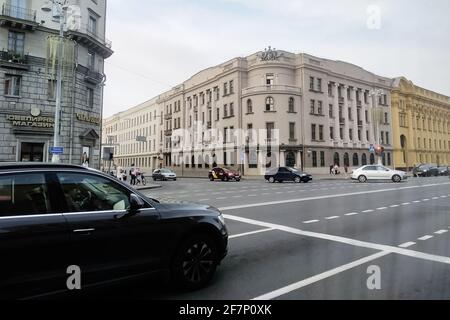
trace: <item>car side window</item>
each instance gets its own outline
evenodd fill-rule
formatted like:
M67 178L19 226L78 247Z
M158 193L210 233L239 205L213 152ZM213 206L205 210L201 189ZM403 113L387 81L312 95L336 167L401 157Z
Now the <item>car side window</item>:
M369 166L363 169L365 171L376 171L377 170L376 167L372 166Z
M113 211L122 211L130 208L130 192L118 184L108 179L98 176L85 174L71 173L58 173L57 175L65 197L68 208L68 212L72 213L77 212Z
M27 215L46 214L52 212L47 184L44 173L33 173L28 174L0 175L0 216L10 216Z

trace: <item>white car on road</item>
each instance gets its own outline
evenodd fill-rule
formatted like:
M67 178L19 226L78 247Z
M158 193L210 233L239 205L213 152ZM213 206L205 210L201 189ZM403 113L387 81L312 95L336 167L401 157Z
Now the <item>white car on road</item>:
M369 180L390 180L396 183L400 182L407 179L407 174L403 171L393 170L388 168L381 165L367 165L352 171L352 180L357 180L363 184Z

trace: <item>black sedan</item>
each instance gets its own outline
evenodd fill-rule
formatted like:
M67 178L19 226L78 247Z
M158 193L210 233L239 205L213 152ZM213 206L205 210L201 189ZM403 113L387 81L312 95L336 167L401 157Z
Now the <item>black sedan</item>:
M295 168L287 167L281 167L277 168L274 168L268 171L265 175L265 180L271 183L277 182L282 183L286 181L292 181L296 183L307 183L313 180L312 175L306 173L299 170Z
M163 203L147 197L123 183L98 171L76 166L41 164L0 164L0 298L19 298L40 295L46 296L48 292L67 292L72 273L79 270L83 288L105 282L158 272L171 276L177 286L187 289L196 289L207 285L227 252L228 233L222 214L216 209L207 205Z

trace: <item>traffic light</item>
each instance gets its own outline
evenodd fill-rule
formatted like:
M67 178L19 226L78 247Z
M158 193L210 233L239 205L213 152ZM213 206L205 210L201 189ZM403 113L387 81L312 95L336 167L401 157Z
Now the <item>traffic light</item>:
M384 153L385 149L383 146L378 145L377 147L376 145L375 151L377 155L382 155Z

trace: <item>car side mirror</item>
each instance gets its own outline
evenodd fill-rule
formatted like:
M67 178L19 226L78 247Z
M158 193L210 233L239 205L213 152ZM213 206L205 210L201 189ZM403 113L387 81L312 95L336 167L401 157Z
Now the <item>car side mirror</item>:
M130 197L130 207L129 211L132 212L136 212L143 208L145 204L143 200L138 196L135 194L131 194Z

